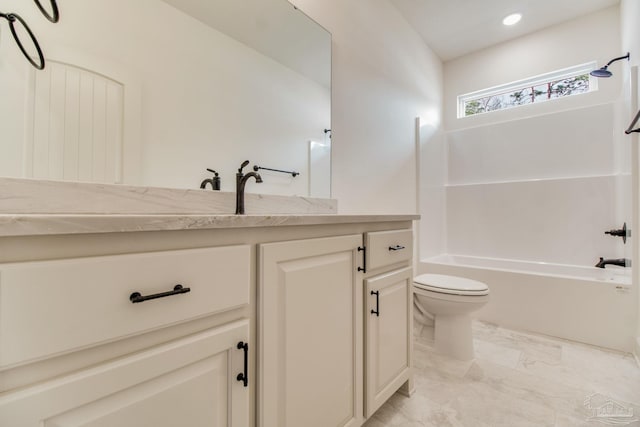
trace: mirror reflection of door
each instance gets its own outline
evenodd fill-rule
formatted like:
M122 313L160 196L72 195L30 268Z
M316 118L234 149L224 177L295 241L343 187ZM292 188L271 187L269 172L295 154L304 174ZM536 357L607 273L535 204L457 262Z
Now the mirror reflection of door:
M27 117L27 134L24 176L31 178L106 183L122 183L122 158L124 102L124 85L105 76L68 64L49 60L45 70L35 73L30 90L31 107Z

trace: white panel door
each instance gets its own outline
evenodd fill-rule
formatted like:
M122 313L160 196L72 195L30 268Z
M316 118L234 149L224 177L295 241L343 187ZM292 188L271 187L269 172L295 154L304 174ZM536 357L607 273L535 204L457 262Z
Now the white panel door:
M346 236L276 243L260 245L259 328L260 356L259 417L260 427L336 427L361 425L363 418L362 395L362 274L357 270L362 262L362 253L356 250L362 243L362 235Z
M365 281L365 331L366 351L365 356L366 394L365 411L368 419L399 387L409 379L411 362L412 282L412 268L409 267L369 279Z
M237 379L237 375L244 372L244 349L238 349L238 342L249 342L249 321L243 320L204 332L124 358L29 388L0 396L0 426L20 427L174 427L178 426L201 427L247 427L249 423L249 401L250 389Z
M102 75L66 63L49 60L45 69L35 74L31 88L30 98L29 137L26 145L25 176L46 179L107 183L122 183L123 126L124 114L124 84Z

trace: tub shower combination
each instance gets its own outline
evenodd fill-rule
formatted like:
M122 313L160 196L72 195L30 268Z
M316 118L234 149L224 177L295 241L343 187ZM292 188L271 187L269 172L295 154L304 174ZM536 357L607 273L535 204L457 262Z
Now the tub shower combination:
M491 290L491 301L475 313L473 317L506 327L539 333L628 352L632 350L635 322L634 299L630 297L631 289L630 269L615 266L602 268L469 256L449 255L441 255L421 261L418 268L418 274L430 273L464 277L488 284Z

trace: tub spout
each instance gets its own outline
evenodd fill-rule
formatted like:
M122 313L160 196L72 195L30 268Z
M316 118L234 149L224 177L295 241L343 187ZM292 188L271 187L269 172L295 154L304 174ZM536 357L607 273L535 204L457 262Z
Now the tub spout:
M606 265L615 265L625 267L631 267L631 260L622 258L618 259L605 259L601 256L599 261L595 266L595 267L600 268L605 268Z

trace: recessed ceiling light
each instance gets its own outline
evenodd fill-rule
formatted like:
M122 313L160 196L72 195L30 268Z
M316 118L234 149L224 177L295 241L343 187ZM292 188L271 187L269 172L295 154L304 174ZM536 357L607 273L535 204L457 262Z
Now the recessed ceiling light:
M509 15L503 19L503 24L507 26L511 26L516 24L517 23L521 20L522 16L520 13L515 13L510 15Z

